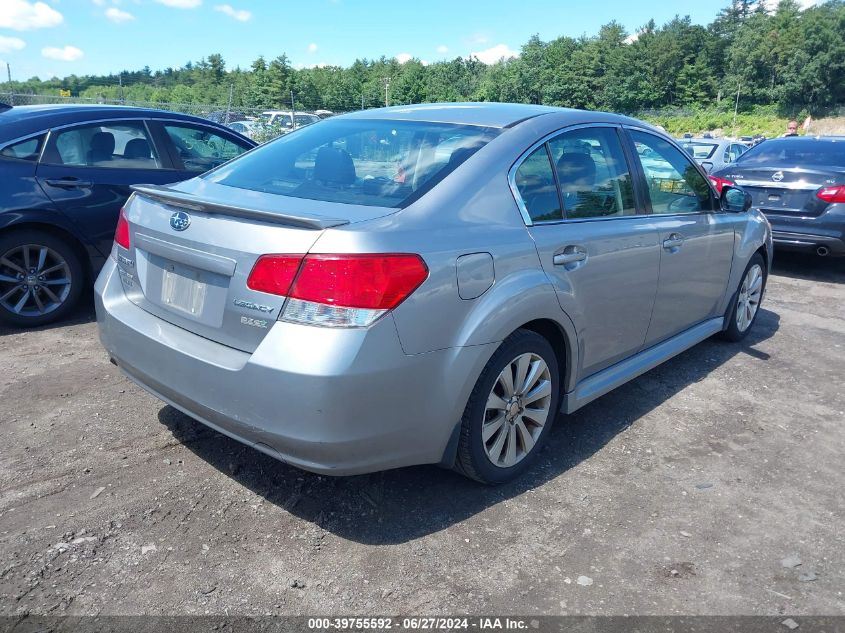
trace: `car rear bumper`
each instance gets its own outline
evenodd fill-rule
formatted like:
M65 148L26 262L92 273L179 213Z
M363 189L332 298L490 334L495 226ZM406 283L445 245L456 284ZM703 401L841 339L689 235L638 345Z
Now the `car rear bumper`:
M404 355L391 317L387 317L366 329L331 329L276 322L255 352L251 354L205 339L148 313L126 299L113 261L109 259L95 285L95 299L100 338L113 361L135 382L169 404L210 427L294 466L322 474L349 475L416 464L441 462L477 376L493 351L490 345L455 348L417 355Z
M822 235L816 235L809 233L802 233L779 231L773 231L773 242L775 247L790 250L810 251L817 252L822 247L827 250L822 253L833 255L845 255L845 242L839 238Z
M776 248L795 250L816 251L822 246L832 255L845 255L845 204L833 204L822 215L815 217L790 217L773 214L766 214L772 228L773 241Z

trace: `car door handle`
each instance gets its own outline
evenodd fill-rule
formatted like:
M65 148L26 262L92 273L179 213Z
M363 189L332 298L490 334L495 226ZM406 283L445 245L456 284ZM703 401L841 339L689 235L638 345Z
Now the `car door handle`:
M65 179L46 179L45 181L48 185L59 188L74 188L91 187L93 183L89 181L84 181L73 178L67 178Z
M676 233L671 233L669 237L662 242L663 248L669 250L681 247L684 242L684 238L682 234Z
M566 265L573 264L585 261L587 258L587 254L585 250L579 247L573 246L567 246L564 251L553 256L553 265Z

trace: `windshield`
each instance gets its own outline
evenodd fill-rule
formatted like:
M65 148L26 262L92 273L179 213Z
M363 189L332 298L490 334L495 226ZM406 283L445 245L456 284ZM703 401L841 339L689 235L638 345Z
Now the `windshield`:
M786 138L769 140L750 149L737 159L737 163L745 166L758 165L769 165L790 167L813 166L845 167L845 139Z
M683 149L693 156L693 158L700 160L710 158L714 153L718 146L717 144L705 143L696 143L684 142L682 145Z
M403 207L417 199L499 133L491 128L411 121L362 120L337 118L319 122L273 141L205 176L214 182L228 186L321 201L388 207Z

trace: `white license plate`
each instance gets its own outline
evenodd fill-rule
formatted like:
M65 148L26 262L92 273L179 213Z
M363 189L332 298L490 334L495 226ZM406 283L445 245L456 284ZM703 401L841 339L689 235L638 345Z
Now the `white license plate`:
M197 317L202 314L208 284L200 281L198 273L194 278L180 274L173 270L164 270L162 285L162 303L168 307Z

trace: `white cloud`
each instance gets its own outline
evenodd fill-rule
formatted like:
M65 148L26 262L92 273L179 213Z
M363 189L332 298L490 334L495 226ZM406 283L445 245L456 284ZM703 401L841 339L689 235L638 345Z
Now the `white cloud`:
M628 44L632 44L637 41L641 33L637 32L632 34L625 38L624 43Z
M0 35L0 53L5 53L23 49L26 45L24 41L18 38L12 37L8 37Z
M821 0L797 0L797 5L798 3L800 9L804 10L817 5L821 3ZM771 13L775 12L779 3L779 0L763 0L763 4L767 12Z
M42 1L31 3L26 0L2 0L3 7L0 13L0 28L8 28L20 31L57 26L63 22L63 15Z
M106 0L92 0L95 5L103 7L106 3Z
M45 58L63 61L75 61L83 57L83 51L76 47L72 46L64 46L63 48L53 47L47 47L42 49L42 54Z
M105 12L105 16L110 20L115 23L119 24L125 22L134 20L135 16L125 11L119 9L115 7L109 7Z
M445 45L441 45L436 48L436 52L440 54L446 54L449 50L447 46Z
M185 9L191 9L199 7L201 4L202 0L154 0L163 5L174 8Z
M311 42L308 46L308 52L311 53L316 53L317 51L317 45L313 42Z
M252 18L252 12L245 10L238 10L227 4L214 6L214 10L225 14L238 21L245 22Z
M404 64L414 58L410 53L402 52L395 56L396 61L400 64Z
M480 61L486 64L493 64L504 58L506 59L520 56L518 52L511 49L505 44L500 44L484 50L471 52L469 56L477 58Z

